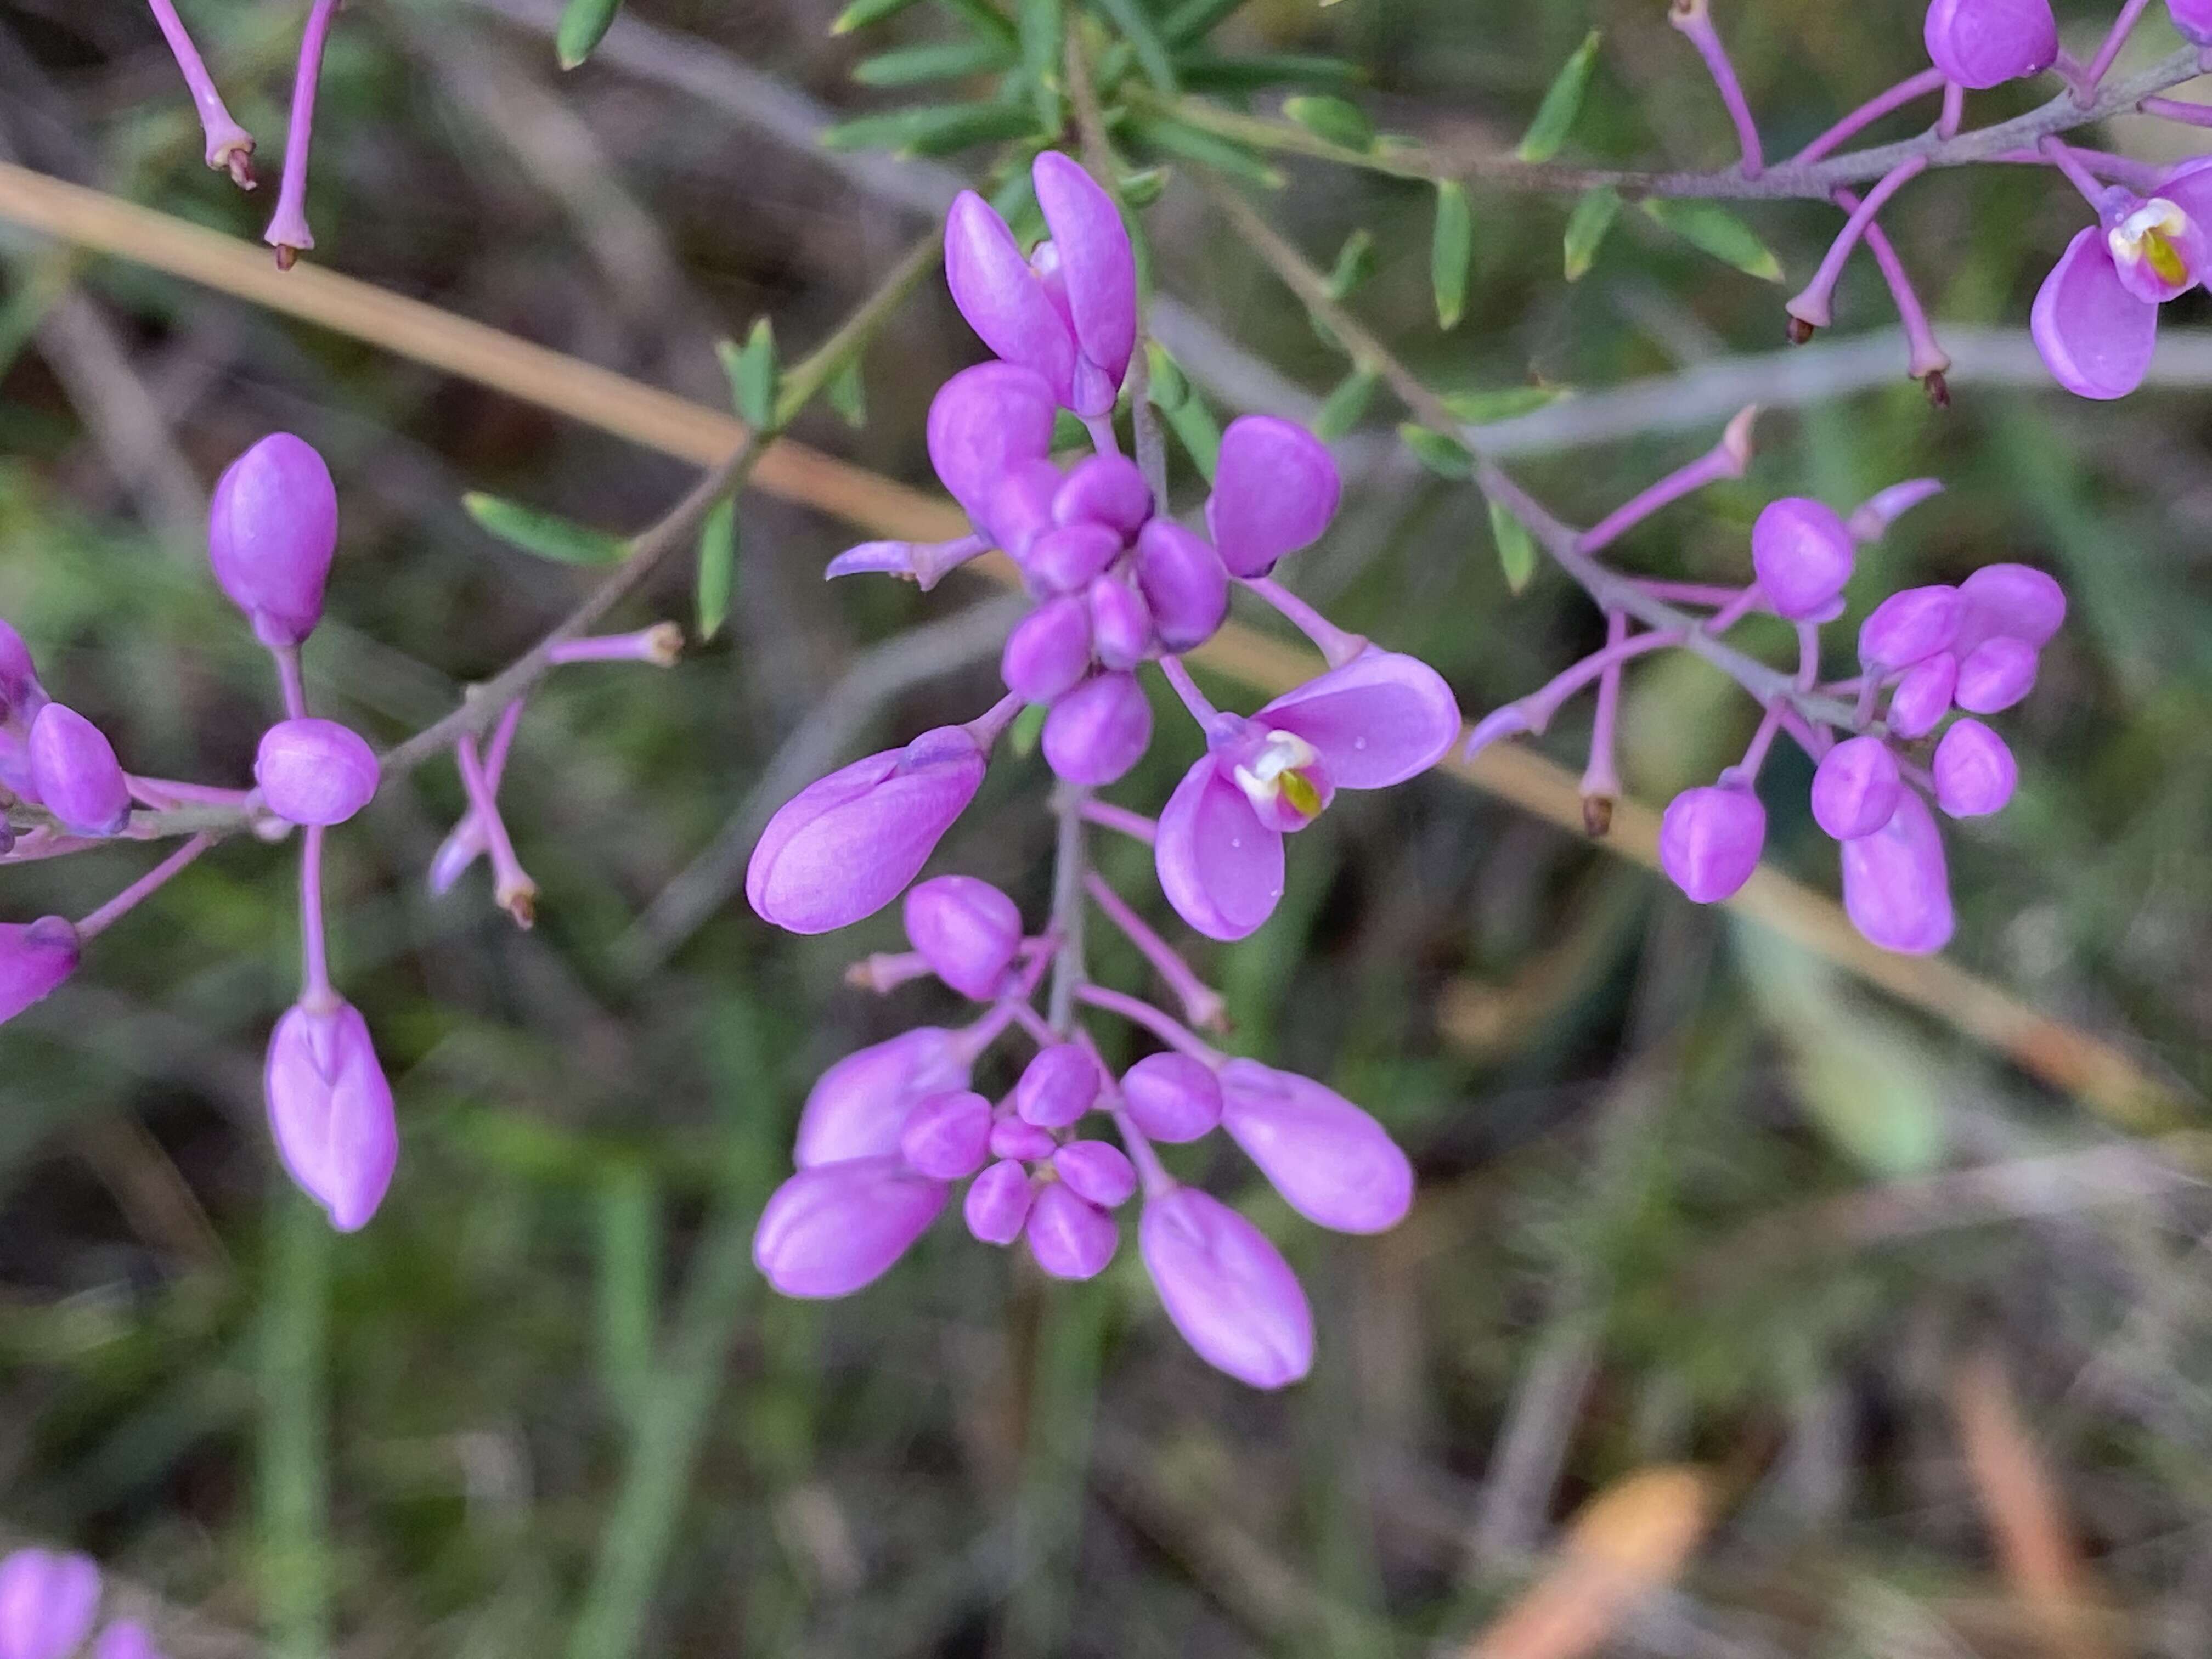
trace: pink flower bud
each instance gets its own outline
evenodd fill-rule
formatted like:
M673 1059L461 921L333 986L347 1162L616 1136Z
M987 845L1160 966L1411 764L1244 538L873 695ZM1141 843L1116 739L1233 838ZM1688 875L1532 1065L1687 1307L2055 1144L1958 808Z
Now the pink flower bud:
M828 1298L845 1296L862 1288L886 1273L934 1220L950 1196L948 1185L909 1170L897 1158L858 1158L802 1169L780 1186L764 1207L756 1231L752 1258L763 1274L780 1293L794 1297Z
M2010 637L2038 648L2048 642L2062 627L2068 610L2064 592L2057 580L2043 571L2021 564L2005 562L1980 567L1959 585L1964 606L1956 649L1966 653L1994 636Z
M1099 674L1055 701L1045 721L1041 745L1052 770L1063 780L1079 786L1101 787L1118 781L1142 757L1152 736L1152 719L1150 704L1132 673L1122 672Z
M1082 598L1064 594L1048 599L1020 620L1009 633L1002 652L1001 674L1007 689L1030 702L1050 702L1079 684L1090 668L1092 646L1090 611Z
M1050 1132L1015 1116L998 1120L992 1127L988 1148L994 1158L1026 1164L1039 1163L1049 1158L1057 1147L1057 1140Z
M1987 90L2009 81L2041 74L2055 63L2059 47L2057 27L2049 0L1931 0L1923 23L1923 40L1930 59L1947 78L1971 90Z
M1019 1161L1002 1161L986 1168L970 1184L963 1203L963 1218L972 1236L984 1243L1005 1247L1021 1236L1030 1206L1032 1188L1028 1172Z
M962 726L945 726L925 732L903 748L866 757L807 787L774 815L762 834L748 866L745 892L757 915L790 932L811 934L842 927L881 909L905 889L976 792L985 772L985 756L975 735Z
M105 735L88 720L64 705L49 702L39 713L30 729L27 750L31 777L40 799L63 825L79 835L99 836L115 835L127 824L131 808L130 793L114 750Z
M0 1025L4 1024L47 996L74 973L78 964L81 947L76 928L66 918L49 915L27 924L0 924Z
M1795 620L1813 619L1828 610L1839 597L1854 570L1854 541L1841 516L1824 503L1803 497L1784 497L1769 503L1758 516L1752 532L1753 562L1761 590L1778 616Z
M940 1027L919 1027L847 1056L823 1073L810 1092L801 1114L793 1151L793 1163L802 1169L824 1164L889 1156L897 1152L905 1123L916 1105L927 1096L966 1089L969 1079L969 1061L957 1034Z
M1163 647L1172 653L1190 650L1211 637L1226 617L1228 604L1227 572L1217 553L1204 539L1171 520L1157 518L1146 524L1138 536L1136 562L1139 582Z
M1118 574L1109 574L1095 578L1086 592L1093 648L1101 664L1109 670L1128 670L1149 656L1153 641L1150 614L1142 596Z
M904 930L912 946L945 984L975 1000L988 1000L994 994L1016 957L1023 937L1019 911L1012 900L991 884L969 876L947 875L922 882L908 892L903 908Z
M362 1016L340 1000L325 1010L298 1003L278 1021L269 1044L264 1074L267 1110L277 1152L294 1181L325 1209L333 1227L343 1233L356 1231L372 1218L385 1194L397 1164L398 1139L392 1094Z
M248 616L258 638L272 648L295 647L309 637L319 620L337 532L337 506L331 476L319 454L302 440L284 432L264 438L235 459L219 478L210 505L209 552L216 579L228 596Z
M2021 640L2000 635L1976 646L1960 663L1954 699L1960 708L1977 714L1991 714L2015 705L2027 696L2036 681L2039 653L2036 647Z
M88 1556L29 1548L15 1551L0 1562L0 1659L70 1659L89 1634L97 1613L101 1577L96 1564Z
M1313 1330L1310 1309L1295 1274L1273 1244L1248 1220L1200 1190L1182 1187L1146 1202L1138 1231L1141 1256L1172 1323L1206 1362L1253 1387L1273 1389L1305 1376L1312 1361Z
M1239 577L1265 576L1279 560L1317 541L1336 514L1341 481L1328 447L1302 426L1271 416L1243 416L1231 422L1223 435L1214 482L1205 511L1208 530L1223 564Z
M1742 887L1757 868L1765 834L1765 814L1754 793L1738 785L1692 787L1675 796L1663 812L1659 838L1659 855L1662 870L1690 899L1704 904L1723 901Z
M1047 530L1035 538L1019 560L1023 569L1035 587L1042 592L1073 593L1085 587L1119 556L1123 544L1118 532L1097 523L1082 521Z
M909 1114L901 1134L900 1151L907 1164L919 1173L948 1182L975 1174L984 1164L992 1127L991 1106L983 1097L969 1090L933 1094L922 1099Z
M1073 410L1082 416L1098 416L1111 410L1134 347L1137 301L1134 256L1128 236L1112 198L1079 163L1059 151L1045 150L1032 163L1032 185L1051 236L1050 246L1077 344Z
M1061 1127L1078 1121L1095 1105L1103 1083L1098 1066L1083 1045L1065 1042L1041 1049L1024 1069L1012 1095L1015 1109L1023 1121L1046 1128Z
M1898 669L1908 667L1948 648L1957 634L1963 608L1957 588L1936 585L1899 591L1880 604L1862 625L1857 646L1862 662L1872 668Z
M1909 954L1927 954L1940 950L1952 934L1954 919L1941 835L1924 802L1915 791L1902 792L1895 811L1880 831L1843 843L1841 859L1844 908L1853 923L1869 941L1887 949Z
M1198 1139L1212 1131L1220 1121L1223 1107L1221 1089L1212 1069L1190 1056L1168 1051L1147 1056L1129 1067L1121 1077L1121 1089L1128 1115L1146 1137L1163 1142L1177 1143Z
M2167 0L2167 9L2175 29L2187 41L2199 46L2212 46L2212 0Z
M1885 742L1873 736L1859 736L1838 743L1824 756L1816 769L1811 792L1811 810L1817 823L1830 836L1840 841L1870 834L1885 824L1894 811L1902 786L1897 761Z
M373 799L379 786L379 762L366 741L349 728L328 720L303 718L283 721L265 732L256 755L255 776L270 811L297 825L334 825L349 820Z
M1137 1188L1137 1174L1130 1160L1120 1149L1104 1141L1079 1140L1060 1148L1053 1157L1053 1165L1060 1180L1085 1200L1109 1211L1126 1202Z
M1915 739L1931 732L1950 709L1959 673L1958 659L1947 651L1924 659L1906 672L1893 688L1885 717L1889 730L1897 737Z
M1050 453L1055 406L1050 386L1033 371L1009 362L989 362L963 369L946 380L933 399L927 422L927 447L938 477L978 527L988 529L994 498L1007 475L1018 464L1043 462Z
M1053 500L1052 514L1054 523L1065 526L1085 521L1103 526L1125 538L1134 536L1152 516L1154 508L1150 489L1135 462L1118 454L1097 454L1073 466Z
M1109 1214L1078 1194L1065 1182L1048 1182L1037 1188L1030 1209L1025 1232L1032 1255L1044 1273L1063 1280L1085 1280L1094 1277L1109 1263L1118 1244L1118 1229Z
M1939 805L1949 816L1960 818L1993 814L2010 800L2018 782L2017 763L2002 738L1979 720L1964 717L1953 724L1937 744L1930 766Z
M1311 1079L1240 1057L1226 1062L1218 1076L1224 1103L1222 1125L1294 1209L1322 1226L1349 1233L1380 1233L1401 1221L1412 1202L1413 1176L1407 1158L1376 1121L1356 1105Z

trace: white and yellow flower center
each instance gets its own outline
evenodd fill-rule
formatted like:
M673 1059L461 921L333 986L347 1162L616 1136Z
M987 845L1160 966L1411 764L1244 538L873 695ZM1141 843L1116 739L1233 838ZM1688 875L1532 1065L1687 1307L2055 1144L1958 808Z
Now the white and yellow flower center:
M1279 799L1285 801L1303 818L1310 819L1319 815L1323 805L1321 793L1305 771L1318 762L1319 753L1308 743L1291 732L1272 731L1249 763L1234 768L1234 779L1255 809L1266 816Z
M2162 198L2153 198L2130 213L2108 232L2108 245L2116 261L2146 264L2163 283L2178 287L2188 285L2197 276L2189 269L2179 246L2191 234L2192 224L2187 215L2173 203Z

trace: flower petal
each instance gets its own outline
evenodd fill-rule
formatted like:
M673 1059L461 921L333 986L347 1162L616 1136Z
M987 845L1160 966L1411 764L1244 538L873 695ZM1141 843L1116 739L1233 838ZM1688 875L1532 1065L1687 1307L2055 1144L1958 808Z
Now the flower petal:
M976 333L998 357L1035 371L1048 383L1057 402L1069 401L1074 368L1075 339L1022 253L1011 229L991 206L974 191L962 191L948 213L945 229L945 274L956 306Z
M2031 334L2044 361L2062 386L2078 395L2096 400L2124 397L2141 384L2154 354L2159 307L2136 296L2122 283L2102 231L2093 226L2078 233L2044 282L2031 310Z
M987 362L961 371L945 382L933 399L927 422L927 447L939 478L976 525L985 524L1006 475L1018 464L1042 460L1049 455L1056 407L1050 386L1033 371L1010 362Z
M1327 447L1306 428L1275 416L1244 416L1232 422L1223 434L1212 493L1204 509L1211 538L1230 573L1243 577L1263 576L1281 558L1311 544L1323 533L1336 512L1342 486L1336 465Z
M1134 348L1137 303L1135 264L1130 240L1113 200L1079 163L1059 151L1047 150L1038 155L1032 167L1032 185L1058 253L1067 304L1082 357L1098 370L1079 413L1098 414L1110 409Z
M1282 834L1261 823L1246 797L1209 755L1201 758L1187 774L1162 811L1155 846L1156 866L1164 895L1186 922L1208 937L1224 941L1245 938L1267 920L1285 888Z
M946 1183L915 1174L896 1158L884 1157L828 1164L799 1170L772 1194L757 1227L753 1253L756 1264L778 1292L795 1297L836 1298L859 1290L886 1273L941 1212L951 1190Z
M1368 789L1389 787L1426 770L1444 757L1462 731L1461 717L1450 689L1435 671L1413 657L1370 649L1340 668L1328 671L1270 702L1253 716L1254 723L1294 733L1317 750L1333 783L1340 787Z

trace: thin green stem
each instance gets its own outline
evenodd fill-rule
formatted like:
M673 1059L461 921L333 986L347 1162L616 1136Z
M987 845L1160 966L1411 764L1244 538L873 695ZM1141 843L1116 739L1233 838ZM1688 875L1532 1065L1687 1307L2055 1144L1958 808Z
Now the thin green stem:
M272 1200L267 1300L263 1316L260 1349L261 1413L258 1487L263 1608L275 1659L320 1659L331 1650L331 1550L329 1540L328 1416L326 1390L328 1310L333 1237L322 1213L285 1184Z

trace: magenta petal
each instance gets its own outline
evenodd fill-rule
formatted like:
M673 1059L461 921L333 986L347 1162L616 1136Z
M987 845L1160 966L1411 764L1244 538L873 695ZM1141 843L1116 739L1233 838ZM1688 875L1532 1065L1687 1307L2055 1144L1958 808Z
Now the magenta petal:
M908 941L941 980L962 994L980 1001L990 999L1016 957L1023 936L1018 908L1006 894L977 878L948 874L919 884L907 893L902 915Z
M2197 156L2172 167L2152 194L2178 205L2199 228L2212 227L2212 156ZM2199 0L2199 7L2212 19L2212 7Z
M2042 73L2054 64L2060 46L2057 27L2049 0L1931 0L1923 21L1923 43L1932 62L1948 78L1972 90L1987 90L2008 81Z
M1118 1244L1119 1229L1110 1215L1078 1194L1064 1182L1052 1181L1037 1188L1029 1210L1026 1233L1033 1259L1048 1275L1066 1280L1084 1280L1094 1277L1109 1263Z
M1150 613L1141 595L1121 575L1110 573L1094 579L1086 593L1093 647L1101 664L1110 670L1129 670L1147 657L1154 642Z
M1409 656L1370 649L1344 666L1328 671L1264 706L1253 718L1255 724L1293 733L1314 746L1334 786L1358 789L1382 788L1401 782L1435 765L1449 752L1462 728L1460 713L1449 688L1434 669Z
M879 1278L910 1248L941 1212L950 1194L946 1183L916 1174L897 1158L885 1157L833 1163L801 1170L779 1187L763 1212L755 1236L752 1257L763 1275L780 1293L794 1297L824 1298L848 1295Z
M1026 702L1048 703L1080 684L1090 668L1092 651L1091 623L1089 609L1081 598L1063 594L1046 600L1011 629L1002 650L1001 675L1006 688Z
M976 525L984 526L1004 476L1018 464L1044 460L1049 454L1056 407L1050 386L1033 371L1012 363L989 362L961 371L945 382L933 399L927 422L927 447L939 480Z
M1229 576L1216 551L1200 537L1170 520L1155 518L1145 526L1138 538L1136 560L1139 584L1149 606L1163 647L1172 653L1190 650L1211 637L1227 616Z
M998 357L1037 373L1060 403L1070 400L1076 345L1065 320L1049 300L1005 222L980 196L970 191L961 192L948 213L945 229L945 271L954 302L972 328Z
M1153 723L1149 702L1132 673L1121 672L1098 674L1056 700L1047 716L1040 745L1054 774L1066 781L1083 787L1102 787L1119 780L1141 758L1149 744Z
M1153 515L1153 502L1149 487L1136 463L1119 454L1097 454L1082 460L1070 471L1053 504L1054 520L1061 526L1086 521L1103 525L1125 536L1133 536Z
M1245 938L1267 920L1285 888L1282 833L1261 823L1245 795L1208 755L1194 764L1178 786L1160 816L1155 845L1156 866L1163 891L1183 921L1208 937L1225 941Z
M33 782L44 804L67 829L83 836L111 836L124 829L131 805L125 780L111 743L93 723L64 705L50 702L40 710L30 726L27 750Z
M971 1234L981 1242L1000 1246L1009 1245L1021 1235L1030 1206L1031 1188L1028 1172L1019 1162L1004 1161L991 1164L972 1181L963 1202L963 1218Z
M257 636L271 647L295 647L311 635L319 618L337 532L337 507L333 481L319 454L300 437L278 432L259 441L233 461L218 480L210 506L209 548L211 565L222 590L252 620Z
M1139 1179L1130 1158L1117 1147L1099 1140L1078 1140L1062 1147L1053 1155L1053 1166L1059 1177L1082 1198L1103 1209L1110 1210L1126 1202L1135 1193Z
M1304 427L1271 416L1244 416L1232 422L1224 434L1205 517L1214 545L1229 572L1242 578L1265 575L1280 558L1312 544L1325 532L1340 503L1340 481L1334 461L1325 446Z
M0 1656L7 1659L65 1659L77 1651L93 1628L100 1596L100 1576L96 1564L87 1556L27 1547L12 1553L0 1562Z
M810 1091L799 1122L793 1162L802 1168L848 1160L889 1156L896 1152L907 1119L921 1099L935 1094L967 1088L970 1066L955 1032L942 1028L919 1027L847 1056L824 1072Z
M1875 834L1844 843L1842 853L1843 893L1846 913L1862 934L1878 946L1906 954L1929 954L1942 948L1953 932L1954 918L1940 830L1923 799L1910 788L1904 793L1889 823Z
M2063 386L2078 395L2096 400L2124 397L2141 385L2154 354L2159 307L2132 295L2121 282L2102 230L2093 226L2078 232L2044 282L2031 310L2031 335L2047 367Z
M47 996L74 973L80 959L80 943L74 926L64 917L49 916L27 924L0 924L0 1024L4 1024Z
M1058 256L1060 271L1081 356L1096 372L1080 378L1074 408L1079 414L1095 416L1110 410L1134 348L1137 301L1135 264L1131 242L1112 198L1076 161L1056 150L1041 152L1032 165L1032 184Z
M2068 611L2064 592L2057 581L2044 571L2017 563L2002 562L1980 567L1958 586L1965 607L1954 649L1965 654L1990 638L2005 635L2039 647L2057 634Z
M768 823L748 865L747 897L762 918L796 933L814 933L834 930L872 914L897 897L917 874L943 835L971 800L985 774L985 757L973 736L961 727L941 727L922 733L904 749L866 757L810 786L781 808Z
M1953 724L1938 743L1930 765L1938 805L1948 816L1960 817L1984 816L2000 811L2010 799L2018 784L2018 765L2004 739L1979 720L1964 717Z
M1019 1119L1032 1126L1050 1129L1071 1125L1089 1112L1097 1102L1105 1080L1086 1047L1074 1042L1060 1042L1040 1049L1024 1069L1012 1096Z
M334 826L352 817L374 798L379 787L380 763L366 740L343 725L322 719L301 718L281 722L265 731L258 749L254 775L270 811L296 825Z
M1314 1080L1239 1057L1224 1064L1218 1077L1224 1101L1223 1126L1295 1210L1322 1226L1348 1233L1379 1233L1401 1220L1412 1201L1413 1175L1406 1156L1372 1115Z
M988 1100L969 1090L956 1090L924 1097L908 1115L900 1134L900 1153L908 1165L921 1175L947 1182L965 1178L982 1168L992 1130L992 1109Z
M328 1011L296 1004L280 1019L271 1036L264 1073L267 1112L276 1148L293 1180L325 1210L333 1228L344 1233L356 1231L370 1220L389 1186L398 1155L392 1096L361 1014L342 1000Z
M1121 1087L1127 1110L1140 1132L1153 1140L1183 1143L1200 1139L1218 1125L1222 1111L1221 1091L1212 1069L1194 1058L1173 1051L1150 1055L1136 1062L1122 1076Z
M1310 1370L1314 1350L1311 1311L1296 1276L1276 1249L1251 1222L1202 1191L1185 1187L1146 1202L1139 1224L1139 1251L1172 1323L1206 1362L1253 1387L1273 1389L1299 1380Z

